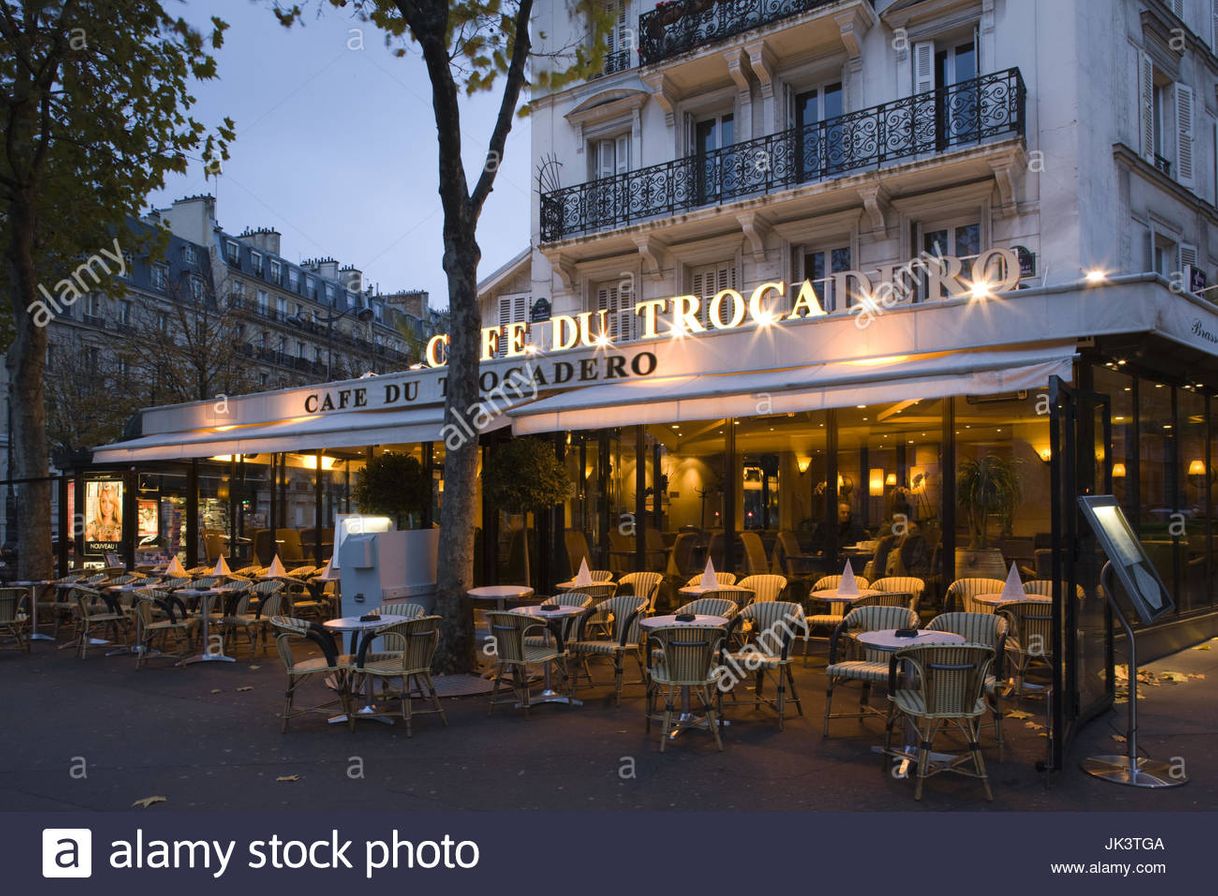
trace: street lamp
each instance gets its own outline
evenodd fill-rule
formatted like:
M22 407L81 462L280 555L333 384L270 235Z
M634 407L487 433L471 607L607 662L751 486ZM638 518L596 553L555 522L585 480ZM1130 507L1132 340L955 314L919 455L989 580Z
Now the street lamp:
M314 312L314 318L325 324L327 329L327 350L328 354L327 377L332 379L333 375L333 324L354 312L356 319L362 322L366 322L372 319L373 313L371 308L365 306L358 309L349 307L336 314L332 313L324 316ZM295 316L299 322L300 316L299 314Z

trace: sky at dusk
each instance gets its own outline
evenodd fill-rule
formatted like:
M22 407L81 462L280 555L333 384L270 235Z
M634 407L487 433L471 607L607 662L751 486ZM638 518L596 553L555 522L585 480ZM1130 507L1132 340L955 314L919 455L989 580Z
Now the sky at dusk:
M305 27L283 28L271 13L269 0L190 0L184 5L186 18L202 26L215 14L231 25L217 57L219 78L194 85L195 117L212 127L226 115L235 120L237 137L219 180L204 180L201 164L193 163L187 176L171 176L164 189L150 196L150 204L159 208L186 194L215 193L221 226L233 234L250 227L272 227L281 232L283 255L291 261L327 255L358 268L383 291L416 288L429 290L433 307L447 306L447 292L442 265L442 212L437 189L437 152L428 78L416 49L403 59L391 56L380 32L325 2L319 17L317 0L306 3ZM508 140L504 162L478 228L482 255L480 279L528 245L530 172L528 119L518 119ZM497 91L466 100L463 111L463 150L471 184L479 173L497 106Z

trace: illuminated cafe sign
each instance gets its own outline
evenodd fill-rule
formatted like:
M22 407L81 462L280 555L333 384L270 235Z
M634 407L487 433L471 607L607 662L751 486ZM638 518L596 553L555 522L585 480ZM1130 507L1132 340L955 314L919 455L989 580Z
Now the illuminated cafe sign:
M965 297L980 298L1018 288L1022 267L1014 249L991 248L968 260L953 256L926 256L900 265L881 266L874 281L867 273L852 270L831 274L835 295L855 297L848 311L861 315L881 313L883 307L900 303L920 277L926 280L928 296L949 299ZM736 289L723 289L706 301L695 295L637 301L633 312L641 319L640 340L706 332L710 330L732 330L748 325L760 327L791 320L828 316L810 279L800 284L790 311L777 310L778 301L788 294L784 281L768 281L757 286L747 298ZM508 358L588 347L601 348L611 346L607 311L552 316L550 344L542 347L530 342L531 322L523 321L481 329L481 360L489 361L501 353ZM449 336L441 333L428 340L424 362L431 367L444 367Z

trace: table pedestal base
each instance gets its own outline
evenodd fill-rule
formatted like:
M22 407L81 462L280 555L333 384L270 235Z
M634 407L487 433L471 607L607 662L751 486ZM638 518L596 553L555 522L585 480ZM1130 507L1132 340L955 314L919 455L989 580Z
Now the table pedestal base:
M373 705L369 704L362 707L356 711L355 716L356 721L375 721L387 725L395 725L395 719L378 713L377 708ZM349 717L346 713L331 717L327 720L329 724L345 724L349 721Z
M145 655L151 657L163 655L161 650L139 645L134 646L125 646L107 652L105 656L112 656L129 655L134 656Z
M214 662L235 663L235 658L222 653L205 653L183 659L176 665L183 666L197 663Z
M56 640L53 636L38 632L32 632L27 639L30 641L45 641L52 642Z
M872 752L891 757L895 762L892 772L893 777L901 779L909 777L910 770L917 765L918 748L912 744L908 744L903 747L887 750L880 746L871 747ZM945 766L955 764L958 760L968 757L959 755L935 752L929 752L928 761L933 765Z
M563 704L575 706L583 706L583 701L563 694L555 690L547 688L534 695L530 694L530 706L534 706L539 704L552 703ZM525 703L519 702L515 704L515 708L523 708Z
M1128 756L1116 755L1098 755L1086 759L1082 764L1083 770L1090 775L1115 783L1142 788L1157 789L1177 786L1187 783L1188 778L1180 773L1180 768L1167 762L1140 757L1136 761L1136 767L1132 766Z

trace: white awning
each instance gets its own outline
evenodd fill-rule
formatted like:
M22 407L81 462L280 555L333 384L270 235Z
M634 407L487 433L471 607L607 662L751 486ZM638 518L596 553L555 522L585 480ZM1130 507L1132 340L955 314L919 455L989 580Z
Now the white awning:
M625 381L576 389L509 410L516 435L643 424L654 424L811 411L905 399L931 399L959 395L984 395L1045 387L1053 374L1070 381L1076 346L1073 340L1030 348L952 352L829 363L758 373L717 375L711 374Z
M182 432L154 434L105 446L94 451L94 462L100 463L187 459L223 455L362 447L370 445L442 441L443 407L304 417L264 424L232 428L212 427ZM503 426L509 421L501 418Z

